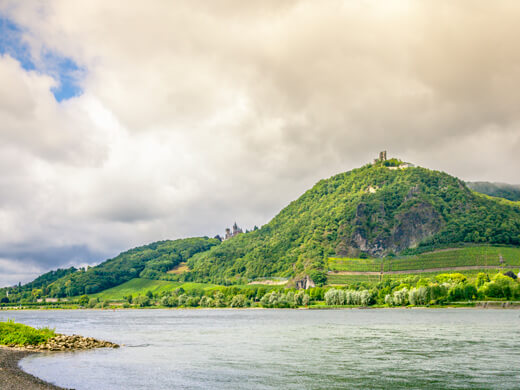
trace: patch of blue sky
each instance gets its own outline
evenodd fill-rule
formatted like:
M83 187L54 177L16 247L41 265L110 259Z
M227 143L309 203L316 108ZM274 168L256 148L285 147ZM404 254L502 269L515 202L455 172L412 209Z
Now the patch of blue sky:
M25 70L34 71L51 76L57 81L57 85L50 90L58 102L77 96L81 95L82 91L80 82L86 71L70 58L65 57L54 51L47 48L43 47L38 55L39 57L35 59L29 45L23 37L26 32L23 28L13 22L0 14L0 55L8 55L17 60Z

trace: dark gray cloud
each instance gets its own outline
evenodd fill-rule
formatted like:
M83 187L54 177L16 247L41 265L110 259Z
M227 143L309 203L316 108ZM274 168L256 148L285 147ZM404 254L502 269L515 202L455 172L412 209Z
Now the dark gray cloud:
M26 245L14 245L7 248L0 249L0 268L3 270L0 273L0 282L2 286L13 284L20 282L24 283L34 279L41 274L51 269L62 268L68 268L72 266L85 266L91 264L97 264L113 254L107 253L94 252L85 245L74 245L62 247L45 247L45 245L33 245L33 248Z

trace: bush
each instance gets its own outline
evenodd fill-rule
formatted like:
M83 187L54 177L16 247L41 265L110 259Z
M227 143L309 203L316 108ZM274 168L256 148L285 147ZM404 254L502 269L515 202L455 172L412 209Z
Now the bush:
M44 328L37 329L23 324L18 324L11 320L6 321L8 322L0 322L0 345L16 345L20 346L33 345L39 345L56 336L54 329Z
M89 302L89 297L86 295L82 295L78 300L78 304L82 306L87 306Z
M492 298L508 298L512 297L513 293L516 292L517 284L514 280L507 276L501 274L497 274L494 278L493 281L485 283L479 291L481 292L486 296Z
M404 306L408 304L409 297L409 293L408 289L405 287L403 288L385 296L385 303L392 306Z
M163 306L170 307L176 307L178 304L177 298L173 296L166 296L161 299L161 303Z
M247 298L242 294L238 294L240 295L235 295L232 299L230 307L243 307L247 306L248 302Z
M212 307L214 304L214 302L212 298L207 296L203 296L200 300L199 302L199 306L204 307Z
M423 287L416 288L412 288L409 292L409 297L408 297L410 304L415 305L425 305L429 303L429 292L427 287L421 286Z
M151 304L151 299L146 296L137 296L134 301L139 307L143 307L150 306Z

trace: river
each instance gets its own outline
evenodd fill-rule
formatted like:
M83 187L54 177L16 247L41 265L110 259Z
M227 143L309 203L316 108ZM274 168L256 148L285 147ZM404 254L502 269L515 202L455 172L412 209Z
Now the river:
M0 311L0 320L12 319L33 326L51 326L61 333L90 336L123 344L123 348L31 355L20 362L22 368L32 374L60 386L81 390L94 389L361 389L435 388L510 389L520 388L520 310L438 309L300 310L223 310L142 310Z

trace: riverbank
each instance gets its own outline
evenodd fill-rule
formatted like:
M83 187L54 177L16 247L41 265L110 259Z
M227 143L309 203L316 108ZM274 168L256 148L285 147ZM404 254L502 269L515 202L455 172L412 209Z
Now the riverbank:
M271 310L276 309L299 310L326 309L418 309L451 309L462 308L485 309L507 309L520 310L520 301L510 301L496 300L494 301L475 301L453 302L440 305L416 305L394 306L376 304L368 306L350 305L328 305L324 303L305 306L282 308L272 308L259 306L245 307L204 307L200 306L194 307L182 307L152 306L141 307L137 306L128 307L118 306L111 306L103 308L65 307L46 307L42 308L34 307L15 306L11 307L0 307L0 311L65 311L69 310L78 311L98 311L105 312L109 311L142 310L221 310Z
M4 390L20 390L35 389L40 390L63 389L63 388L48 383L21 370L18 364L21 359L31 354L38 353L29 351L0 346L0 388Z

